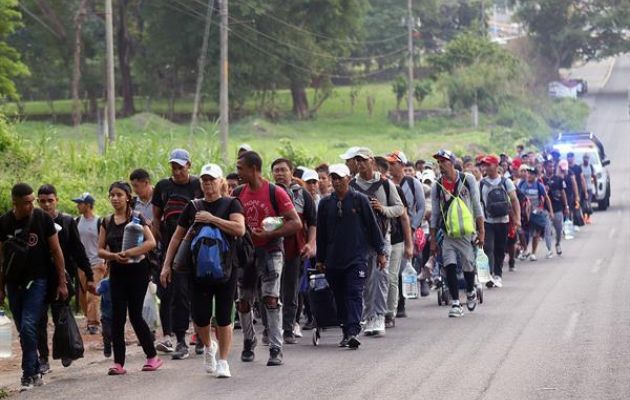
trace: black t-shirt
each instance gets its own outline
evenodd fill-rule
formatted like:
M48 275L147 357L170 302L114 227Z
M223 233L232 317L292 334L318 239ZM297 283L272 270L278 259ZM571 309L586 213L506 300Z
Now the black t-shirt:
M574 165L569 167L569 169L575 176L577 182L578 190L581 194L583 192L582 179L582 168L580 165L574 164Z
M192 175L187 183L182 185L174 183L172 178L163 179L155 186L151 203L162 210L162 218L160 231L162 235L162 243L167 247L174 232L181 214L185 207L192 199L203 198L203 194L201 190L199 178Z
M29 253L29 260L31 261L27 267L30 270L24 274L29 280L47 278L52 267L51 251L49 246L48 239L57 234L57 232L52 218L42 210L37 208L33 210L33 217L30 228L28 237ZM27 217L20 220L16 220L14 212L10 211L0 217L0 242L5 242L11 236L21 235L22 230L25 228L29 218Z
M398 244L399 243L404 242L404 234L401 217L398 217L391 220L391 236L390 241L392 245ZM395 185L400 198L401 198L404 207L408 208L407 202L404 193L402 189L399 185Z
M198 211L206 211L220 218L228 220L231 214L239 213L244 215L244 210L240 201L234 198L228 197L222 197L213 202L209 202L205 200L201 200L201 207L197 210L192 202L189 202L180 217L178 223L178 225L187 231L194 222L195 216ZM222 207L225 211L222 216L218 214Z
M568 202L570 207L572 207L572 203L574 202L575 196L573 183L574 173L569 169L567 175L566 173L564 178L565 186L565 190Z
M565 191L566 187L564 180L560 177L555 175L551 177L543 177L544 182L548 189L548 191L554 212L564 211L564 205L562 197L562 193Z

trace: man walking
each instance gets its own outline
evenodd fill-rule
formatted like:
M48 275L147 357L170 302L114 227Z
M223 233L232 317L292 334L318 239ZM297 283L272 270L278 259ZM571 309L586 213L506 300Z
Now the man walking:
M263 305L270 348L270 354L267 365L272 366L283 365L282 347L283 343L282 324L281 282L284 262L282 250L283 238L294 235L303 227L289 195L281 188L273 185L262 177L262 160L257 153L250 151L242 153L237 162L237 170L243 185L235 189L233 195L241 200L245 211L246 223L252 233L252 239L255 249L255 265L256 281L260 281L259 299ZM252 308L256 293L256 285L251 286L243 283L250 279L244 279L239 283L237 307L244 337L244 347L241 357L242 361L249 362L254 360L254 349L257 343L253 323ZM283 225L270 230L263 229L263 220L268 217L283 217Z
M63 301L67 298L68 292L66 284L64 260L53 218L40 209L36 209L32 206L35 199L32 188L23 182L12 186L11 192L13 208L0 217L0 253L2 257L2 268L0 272L0 304L4 304L5 299L8 295L10 309L20 336L20 343L22 350L22 365L21 392L43 384L39 370L37 347L37 326L43 312L48 280L51 268L51 256L54 261L55 274L58 283L54 291L56 298Z
M434 255L438 253L438 229L444 232L441 247L443 263L446 269L448 289L453 300L449 317L463 317L463 310L459 298L459 283L457 275L458 261L461 265L466 282L467 308L473 312L477 303L475 284L475 276L476 264L473 245L483 246L485 234L483 213L480 202L478 186L474 176L457 171L455 168L456 156L448 150L441 150L433 156L437 161L442 177L432 185L431 202L432 206L431 223L431 250ZM463 203L461 211L462 219L464 212L471 214L476 226L476 232L467 232L463 226L461 234L454 234L446 224L448 209L453 205L456 199L460 199ZM476 234L476 241L472 242Z
M318 208L317 223L317 269L326 273L326 277L334 294L339 321L342 323L343 337L340 343L340 347L358 348L360 344L358 338L363 305L363 295L368 265L368 254L372 251L376 252L378 265L384 267L387 262L384 242L372 208L367 197L349 187L350 177L350 170L343 164L330 165L330 175L334 191L330 196L322 199Z

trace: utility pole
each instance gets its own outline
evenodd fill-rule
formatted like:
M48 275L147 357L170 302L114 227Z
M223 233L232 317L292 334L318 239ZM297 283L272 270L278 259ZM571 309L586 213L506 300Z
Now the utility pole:
M106 77L107 99L107 115L108 137L110 143L114 142L116 138L115 124L116 118L115 93L114 70L113 30L112 0L105 0L106 44Z
M193 135L198 124L198 117L201 99L201 93L205 72L208 48L209 36L210 32L212 15L214 8L214 0L208 0L207 10L205 22L205 27L200 56L198 62L198 71L195 94L193 106L193 110L190 130Z
M220 0L220 13L221 17L220 32L220 125L221 147L222 158L225 165L228 163L228 139L229 117L228 90L228 0Z
M408 124L410 129L414 128L415 117L413 99L414 101L413 74L414 76L413 67L413 25L412 4L412 0L407 0L408 15L407 17L408 39Z

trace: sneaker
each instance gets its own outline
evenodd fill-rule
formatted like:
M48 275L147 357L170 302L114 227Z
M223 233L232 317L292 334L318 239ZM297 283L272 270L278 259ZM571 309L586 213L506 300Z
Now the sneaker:
M364 329L364 335L367 336L372 336L374 333L374 331L375 317L371 318L369 318L366 322Z
M285 344L296 344L297 342L297 340L293 332L294 331L287 330L283 332L283 339Z
M553 253L550 249L547 253L545 258L548 259L552 259L553 257Z
M203 364L204 368L207 373L212 374L217 371L217 367L216 354L218 349L218 345L216 341L212 341L210 347L202 347L203 360Z
M348 337L344 335L341 341L339 342L338 347L343 348L348 347L348 343L349 339Z
M157 343L156 346L156 350L161 352L164 353L172 353L174 350L174 346L173 346L171 338L167 336L168 337L165 337L163 341Z
M103 354L105 358L110 358L112 355L112 348L111 343L106 343L108 344L104 344Z
M556 253L558 256L562 255L562 249L560 244L557 244L556 247Z
M486 283L486 287L489 288L493 288L495 285L494 280L495 279L491 277L489 281L487 282Z
M299 324L299 323L296 322L295 324L294 322L293 333L296 336L294 337L302 338L303 336L301 328Z
M388 329L395 328L395 319L396 318L387 316L386 318L385 316L385 328Z
M73 359L65 357L62 357L61 362L63 367L65 368L69 367L73 363Z
M219 378L230 378L231 374L229 366L227 360L219 360L217 364L216 371L216 377Z
M376 336L384 336L385 334L385 316L383 315L377 315L374 320L373 331L373 335Z
M201 340L197 340L195 344L195 353L196 355L200 355L204 353L204 346Z
M94 335L98 334L98 326L88 326L87 330L90 335Z
M463 316L464 315L462 306L458 304L453 304L449 313L449 317L454 318L458 318Z
M353 335L348 338L348 342L347 344L349 349L357 350L361 343L357 337Z
M430 292L429 284L427 280L428 279L424 279L420 280L420 293L421 297L425 297L429 296Z
M48 361L49 360L41 359L39 361L39 372L42 376L53 371L50 369L50 365Z
M31 377L31 382L32 380L33 387L39 387L44 385L43 379L41 374L36 374Z
M533 262L537 261L537 256L536 258L535 254L531 254L528 259L529 259L529 261Z
M41 386L44 384L42 379L41 374L37 374L29 377L22 377L21 379L21 383L20 392L28 391L29 390L35 387Z
M257 345L257 340L255 336L253 340L245 339L244 341L244 345L243 350L241 356L241 360L244 362L250 362L254 361L255 357L255 355L254 350Z
M497 288L502 288L503 286L502 281L502 277L498 276L495 276L494 279L494 283Z
M283 364L282 357L283 359L282 350L278 348L273 347L271 348L270 349L270 355L267 364L267 366L279 366Z
M172 355L172 359L175 360L180 360L187 359L189 356L189 349L185 342L178 342L176 346L175 350Z
M477 295L475 289L471 292L467 293L467 309L471 312L475 310L477 305Z
M262 344L265 346L269 346L269 339L268 334L266 329L264 329L262 335Z

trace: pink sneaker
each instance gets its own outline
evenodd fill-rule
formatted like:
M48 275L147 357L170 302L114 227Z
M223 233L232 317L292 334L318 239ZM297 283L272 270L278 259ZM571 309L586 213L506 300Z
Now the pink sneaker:
M156 357L151 358L146 361L144 366L142 367L142 371L155 371L160 368L163 364L163 361L156 356Z
M110 367L108 371L108 375L122 375L126 374L126 370L124 368L121 364L116 363L111 367Z

